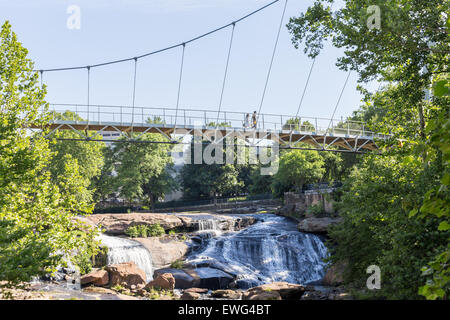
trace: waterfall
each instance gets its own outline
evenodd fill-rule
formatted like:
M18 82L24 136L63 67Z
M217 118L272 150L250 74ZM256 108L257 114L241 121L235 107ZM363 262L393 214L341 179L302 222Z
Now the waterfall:
M201 233L207 233L211 235L209 236L220 236L223 232L220 226L219 220L215 219L202 219L198 220L198 232Z
M153 278L153 271L152 258L150 252L143 246L138 242L132 240L116 237L109 236L102 234L99 237L102 243L102 244L108 247L107 261L107 265L128 262L133 262L141 269L146 273L147 281L151 281Z
M237 279L237 284L242 288L247 288L265 283L277 281L286 281L292 283L304 284L319 281L323 278L326 264L322 261L328 254L327 249L319 237L315 235L298 232L295 223L285 218L272 215L258 215L260 221L244 230L225 234L219 237L209 239L207 245L199 252L194 253L186 260L194 265L208 265L213 268L218 268L235 275Z
M198 230L201 231L215 231L220 230L220 226L219 225L218 220L214 219L202 219L198 221Z

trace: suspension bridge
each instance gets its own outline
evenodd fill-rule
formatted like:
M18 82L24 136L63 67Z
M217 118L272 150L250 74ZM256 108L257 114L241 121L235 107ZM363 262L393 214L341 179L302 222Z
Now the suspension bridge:
M228 138L237 139L250 148L263 145L264 140L279 144L280 149L310 149L322 151L331 151L361 153L378 151L377 141L387 140L390 136L368 130L363 122L335 118L335 114L351 73L348 74L330 118L310 117L300 117L300 112L311 74L316 60L312 61L296 114L288 115L261 112L264 102L275 58L288 0L281 7L281 15L265 79L263 92L258 108L258 113L221 110L232 52L236 25L263 10L283 2L282 0L275 0L235 21L181 43L133 57L90 65L36 70L40 74L41 86L45 74L52 72L69 72L73 70L86 70L87 104L59 104L51 103L47 111L62 114L69 111L76 115L70 120L63 120L59 117L55 117L45 126L50 130L46 137L51 138L54 133L60 130L70 130L78 134L76 139L87 141L105 141L117 142L117 139L107 139L111 135L123 137L120 142L142 142L138 136L148 133L158 133L162 137L161 141L145 141L152 143L171 143L176 144L189 143L185 138L199 133L212 143L218 143ZM185 54L188 44L214 34L224 29L230 29L230 36L227 48L226 62L221 85L220 101L215 111L189 108L180 108L180 99L183 81L183 72L185 65ZM181 49L176 107L155 107L139 106L135 104L138 61L158 54L177 49ZM116 105L99 105L90 103L91 87L91 74L95 68L104 67L131 61L134 65L132 103L126 106ZM29 129L43 129L36 125L30 124ZM222 139L212 139L218 136Z

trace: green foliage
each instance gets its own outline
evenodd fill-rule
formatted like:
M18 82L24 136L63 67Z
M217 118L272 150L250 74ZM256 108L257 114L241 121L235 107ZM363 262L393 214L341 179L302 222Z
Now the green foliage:
M185 263L181 260L179 259L171 263L170 268L181 269L183 268L184 264Z
M338 205L343 222L331 231L333 262L344 261L348 264L345 277L347 284L360 288L364 287L366 278L365 269L372 264L380 265L383 280L381 292L366 292L368 296L391 298L419 298L419 294L429 299L447 298L449 290L448 242L449 238L448 221L448 181L449 122L448 77L448 13L450 4L439 0L421 1L398 1L364 0L347 1L332 13L331 4L336 1L318 0L303 13L291 19L288 28L295 46L305 45L303 51L313 58L322 50L325 41L330 39L335 47L345 49L342 57L338 58L337 66L344 70L353 70L357 72L360 84L376 79L385 83L379 92L372 94L361 86L360 91L365 95L364 104L354 115L353 120L365 120L369 130L392 134L392 139L380 144L385 146L383 157L368 157L358 163L345 183L341 201ZM371 29L366 25L370 14L366 9L371 5L379 5L381 13L381 29ZM424 101L425 93L431 84L435 95L428 101Z
M163 227L158 224L153 224L148 227L149 236L155 237L153 236L160 236L165 234L165 231Z
M128 236L132 238L141 237L155 237L160 236L165 234L165 231L163 227L158 224L153 224L151 225L137 225L128 227L125 232Z
M284 192L291 191L301 192L303 185L309 183L314 183L319 182L325 172L323 159L322 158L317 151L301 150L294 150L285 153L280 157L279 164L279 170L274 176L272 185L272 189L276 197L283 197Z
M194 157L195 144L191 144L191 164L187 164L182 167L179 177L179 181L182 188L185 199L191 199L208 198L222 196L226 196L238 193L240 189L244 186L244 182L239 179L239 171L238 166L231 164L218 164L214 163L210 164L206 164L203 160L201 164L195 164ZM202 149L203 151L208 147L202 144ZM225 150L220 150L222 157L225 153ZM215 155L215 151L212 152L213 158Z
M113 162L116 164L115 168L117 175L114 180L115 189L120 190L120 195L131 203L138 201L153 206L156 201L167 193L177 188L176 183L172 176L173 169L172 160L169 154L170 146L163 144L145 143L145 141L161 141L162 136L158 134L145 134L140 136L136 135L136 139L144 142L140 143L116 143L112 151Z
M76 180L80 178L78 162L69 156L64 159L57 185L53 182L50 168L54 154L50 148L48 140L44 138L45 131L31 132L23 128L29 124L44 125L48 120L48 116L37 112L48 108L44 100L45 90L38 85L38 74L33 71L33 63L27 57L27 50L18 42L17 37L12 31L9 22L4 22L0 34L0 190L0 287L15 287L21 282L29 281L32 277L55 271L58 265L64 265L66 260L74 260L74 255L79 254L91 255L95 252L94 237L96 232L75 218L76 214L90 212L90 203L77 199L76 193L84 187Z
M434 216L442 219L437 230L448 234L450 227L449 221L450 219L450 192L449 188L450 184L450 172L449 168L450 156L450 121L448 109L444 109L433 119L430 122L427 129L431 136L430 140L437 148L442 155L442 160L445 165L443 175L438 186L431 189L426 193L424 202L420 210L419 216L423 218ZM422 275L427 278L425 285L419 288L419 294L430 300L439 298L446 299L450 290L450 244L439 252L436 255L426 266L422 267ZM434 94L438 99L447 97L449 96L448 85L448 75L443 80L439 78L434 87Z
M307 208L307 213L310 214L317 216L318 216L324 213L324 207L322 203L318 203L320 204L315 204Z

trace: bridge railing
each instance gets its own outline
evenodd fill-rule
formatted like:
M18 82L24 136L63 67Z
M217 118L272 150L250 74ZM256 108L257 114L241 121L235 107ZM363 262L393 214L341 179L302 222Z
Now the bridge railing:
M178 128L200 126L215 128L231 127L229 128L252 130L252 113L232 111L217 111L192 108L185 108L181 109L162 107L155 107L99 105L64 104L50 104L48 111L62 114L69 111L75 114L70 119L76 123L97 124L111 124L125 126L145 126L151 123L159 123L163 127L174 127ZM344 136L367 137L381 139L385 139L389 136L366 130L364 123L345 119L330 119L318 117L297 117L279 114L261 113L257 117L256 129L264 131L293 132L307 133L317 135ZM247 113L249 117L249 123L245 123ZM57 116L53 120L58 121Z

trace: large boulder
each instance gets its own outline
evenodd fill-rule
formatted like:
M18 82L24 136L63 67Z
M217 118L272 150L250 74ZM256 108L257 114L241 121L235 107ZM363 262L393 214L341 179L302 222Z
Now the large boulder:
M181 297L180 299L183 300L198 300L201 296L201 294L200 293L192 292L184 292Z
M223 271L218 269L205 267L190 269L177 269L169 268L156 270L154 274L154 278L158 277L158 275L165 273L171 273L175 279L175 289L185 289L194 287L199 288L204 288L214 290L228 288L228 285L234 280L233 276Z
M273 283L266 284L251 288L246 291L243 296L243 300L256 300L263 299L269 300L277 297L277 293L282 300L299 300L305 291L305 287L301 285L296 284L292 284L285 282L275 282ZM268 294L272 292L272 295Z
M152 281L146 285L145 289L150 289L156 287L162 289L169 290L173 290L175 287L175 280L174 276L170 273L166 273L159 275Z
M97 269L85 275L81 276L80 282L82 286L92 284L96 286L105 286L109 284L109 275L107 271L105 270L99 270Z
M322 280L322 284L326 286L338 286L342 284L343 282L343 274L345 270L346 266L346 264L341 262L335 264L328 268L326 273L323 279Z
M301 221L298 225L298 230L302 232L314 233L323 234L327 233L330 226L337 223L341 222L341 218L329 218L331 217L316 218L310 217L312 218L306 218Z
M242 294L242 292L237 291L229 289L224 289L226 290L220 289L222 290L217 290L212 293L212 297L217 298L227 299L232 300L237 300L241 298Z
M106 266L105 270L109 272L110 285L117 285L117 284L121 285L125 283L127 288L131 288L131 286L138 286L145 285L147 281L146 280L146 276L145 272L141 269L137 267L137 265L133 262L126 262L128 263L123 263Z
M168 239L164 239L156 237L151 237L147 238L138 238L134 239L142 244L151 254L153 267L156 269L164 268L170 266L171 263L184 257L188 251L189 248L187 244L181 241L176 240L167 238Z

